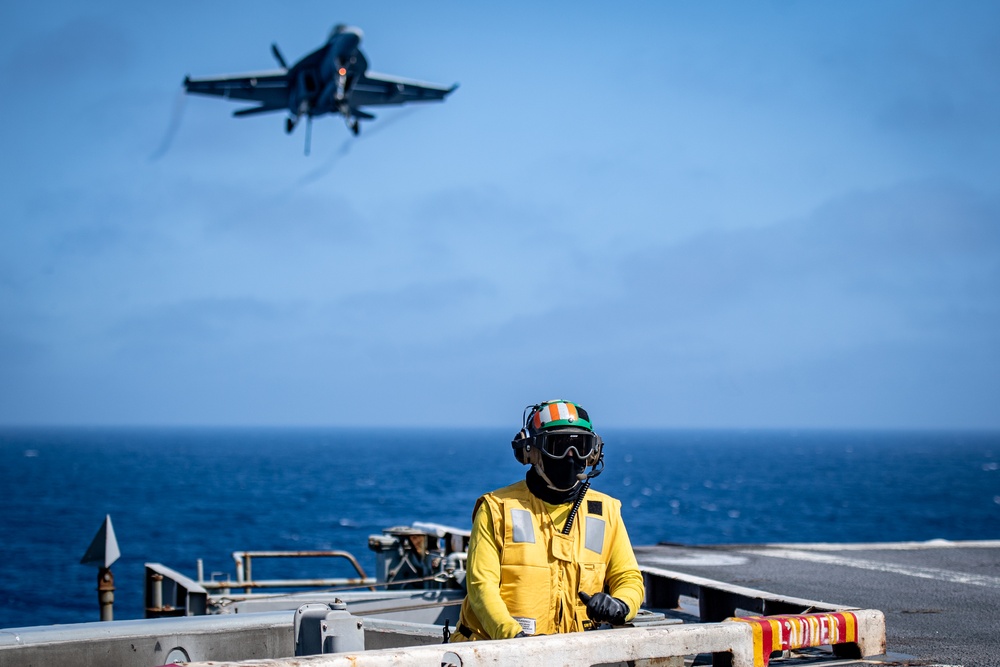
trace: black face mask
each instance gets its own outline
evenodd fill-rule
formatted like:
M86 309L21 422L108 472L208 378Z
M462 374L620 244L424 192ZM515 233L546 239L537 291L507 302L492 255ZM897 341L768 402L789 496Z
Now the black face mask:
M553 483L567 490L558 490L551 487L546 482L538 473L535 466L530 467L526 475L527 486L532 494L547 503L556 505L574 501L579 491L581 482L577 475L585 473L587 462L571 457L558 461L547 459L543 463L546 476L549 476ZM553 467L556 471L556 479L552 479Z
M558 505L571 502L575 499L579 489L575 488L568 491L557 491L549 487L543 479L538 474L537 469L533 466L527 470L525 479L529 490L534 496L547 503L554 505Z
M561 459L554 459L543 457L543 469L545 474L551 482L551 486L558 490L573 490L581 481L578 476L584 474L586 470L586 460L571 455Z

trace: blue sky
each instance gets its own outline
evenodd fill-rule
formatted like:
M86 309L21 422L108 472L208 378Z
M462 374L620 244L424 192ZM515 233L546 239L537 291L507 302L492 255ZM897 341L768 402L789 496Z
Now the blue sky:
M1000 4L909 2L631 3L337 3L331 2L9 3L0 10L0 78L3 82L0 233L0 424L333 425L517 425L523 405L557 396L584 403L599 427L1000 428ZM384 110L353 140L341 119L324 117L313 124L312 155L304 157L302 128L286 137L283 114L233 119L234 102L182 96L183 75L206 76L274 68L269 45L276 41L290 62L319 46L338 21L360 26L371 69L460 87L445 103Z

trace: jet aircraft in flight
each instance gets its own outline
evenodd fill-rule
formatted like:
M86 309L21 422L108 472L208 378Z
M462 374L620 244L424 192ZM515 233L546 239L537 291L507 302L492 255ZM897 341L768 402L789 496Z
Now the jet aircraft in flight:
M233 116L244 116L283 110L290 112L284 127L289 134L304 115L307 121L306 148L308 154L311 118L327 113L341 114L355 136L360 132L359 121L375 119L374 115L363 110L365 106L397 105L409 102L442 100L457 88L457 84L446 87L368 71L367 59L358 47L364 35L359 28L338 24L325 44L289 67L276 44L272 44L272 52L282 69L263 72L221 77L196 79L184 77L185 92L257 102L257 106L236 110Z

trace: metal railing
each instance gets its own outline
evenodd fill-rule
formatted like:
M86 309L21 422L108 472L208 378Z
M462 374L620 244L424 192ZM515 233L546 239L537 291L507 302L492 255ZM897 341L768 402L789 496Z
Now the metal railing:
M236 569L236 581L205 580L201 561L198 562L198 583L206 589L227 594L231 588L243 589L244 594L249 594L255 589L322 588L345 586L366 586L373 590L377 580L368 576L355 557L350 552L338 550L310 550L308 551L238 551L232 553ZM259 559L264 558L335 558L347 560L358 574L358 578L273 579L253 580L252 563L255 558Z

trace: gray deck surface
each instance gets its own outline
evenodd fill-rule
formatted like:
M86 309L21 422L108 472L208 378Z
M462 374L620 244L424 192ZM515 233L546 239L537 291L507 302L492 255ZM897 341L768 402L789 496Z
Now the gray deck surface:
M639 563L779 594L885 612L888 652L916 657L895 664L924 665L1000 665L1000 541L976 542L933 542L921 543L863 544L829 544L689 546L660 545L635 548Z

